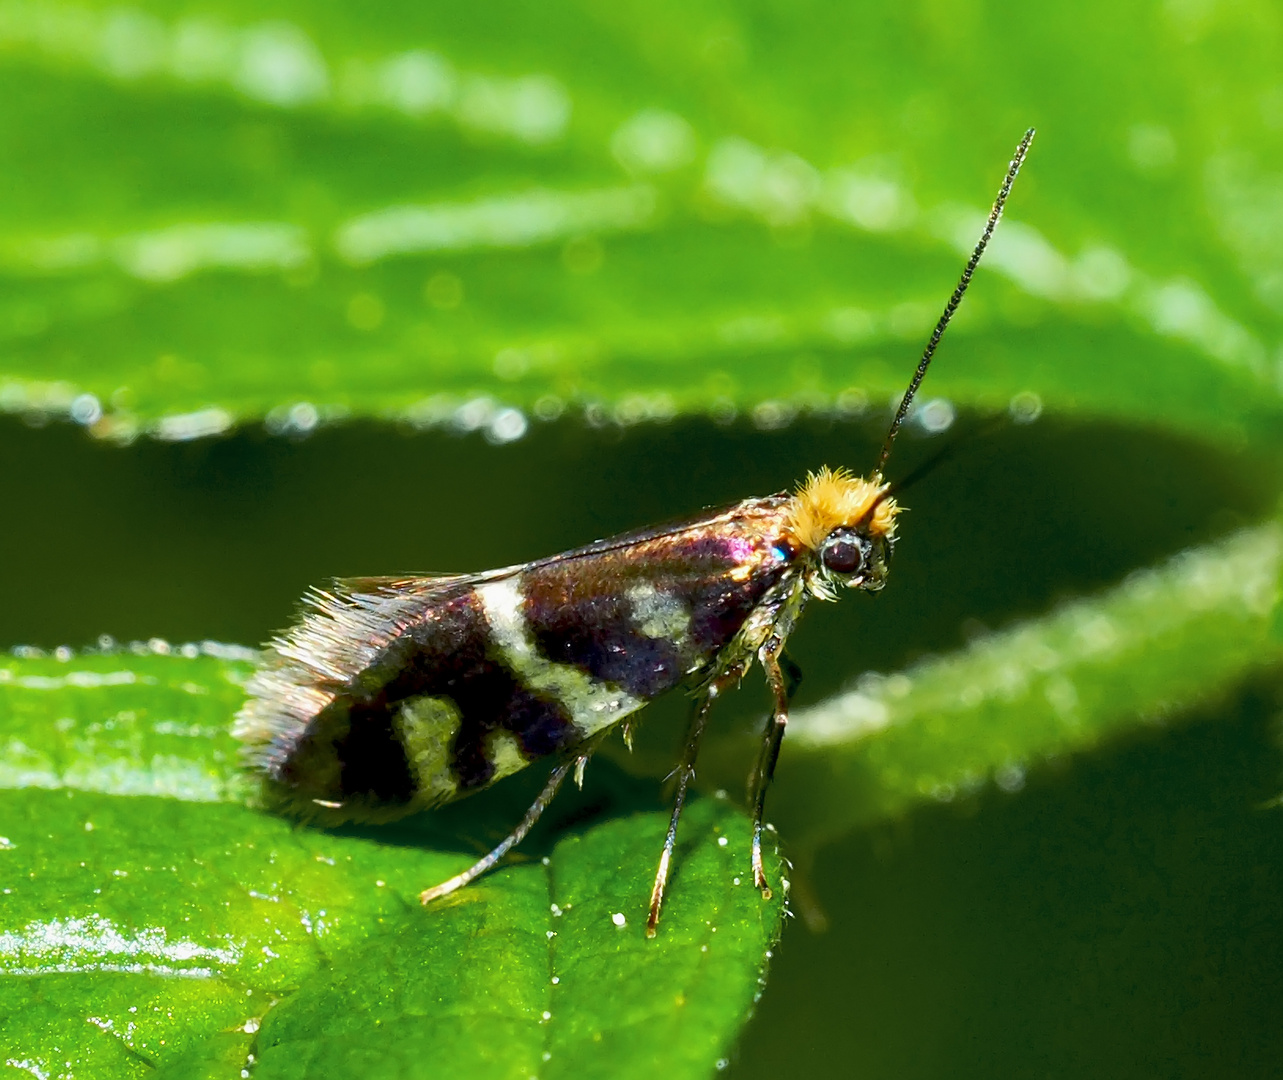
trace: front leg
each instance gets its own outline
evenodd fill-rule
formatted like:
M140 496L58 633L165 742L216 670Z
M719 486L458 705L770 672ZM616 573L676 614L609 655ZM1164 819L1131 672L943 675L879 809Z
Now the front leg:
M761 648L759 655L773 698L774 709L765 729L759 757L752 776L750 799L753 806L753 822L751 862L755 885L761 890L764 899L769 899L772 894L764 872L761 851L761 839L766 791L771 782L788 719L789 700L801 677L800 669L784 654L782 641L774 635Z

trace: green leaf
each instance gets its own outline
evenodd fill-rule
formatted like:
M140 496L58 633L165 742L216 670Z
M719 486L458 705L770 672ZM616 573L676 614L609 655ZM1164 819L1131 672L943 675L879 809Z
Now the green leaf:
M125 796L151 795L193 802L244 801L252 787L237 767L237 743L229 734L229 719L244 699L243 684L253 669L255 651L208 642L173 650L164 642L134 644L131 652L75 655L64 649L45 659L37 650L21 650L0 667L0 713L5 741L0 763L0 789L75 790Z
M0 937L0 1042L13 1058L48 1074L65 1067L81 1077L235 1075L253 1053L260 1076L398 1075L398 1068L429 1059L454 1075L552 1075L591 1062L604 1073L629 1077L659 1059L674 1076L707 1076L749 1014L780 926L782 902L763 902L748 873L748 824L741 815L715 800L696 800L684 818L675 876L657 939L642 934L651 877L668 815L632 814L564 835L545 860L511 865L430 908L417 904L417 891L462 869L471 856L307 829L247 806L226 724L248 666L221 647L206 648L222 655L153 655L143 646L138 653L53 659L13 658L0 667L0 736L3 740L3 921Z
M768 427L803 409L850 414L901 390L913 358L948 293L1017 138L1030 123L1043 129L1005 221L928 391L987 409L1047 407L1224 435L1276 432L1281 398L1271 351L1281 329L1274 184L1283 161L1273 135L1276 50L1246 4L1208 36L1173 9L1160 33L1143 10L1075 6L1072 20L1042 8L950 21L950 35L924 35L908 8L870 16L858 6L804 12L747 3L732 9L564 6L428 9L381 1L360 12L281 0L264 7L219 0L193 16L159 0L128 8L45 0L6 0L0 25L4 200L0 202L0 404L34 416L69 413L103 437L186 439L266 417L272 431L302 431L343 416L387 415L517 438L528 421L579 403L620 422L748 408ZM1158 103L1136 100L1133 73L1144 72Z
M749 837L741 819L708 799L694 804L682 825L693 841L681 847L683 889L670 898L658 938L648 942L641 933L653 864L667 822L659 815L611 822L560 842L546 867L527 865L457 894L445 904L449 917L426 919L418 913L334 965L323 980L303 990L270 1014L258 1038L258 1076L313 1077L365 1074L411 1075L424 1059L449 1074L484 1076L652 1076L656 1070L681 1076L706 1076L727 1053L729 1040L754 1002L764 950L779 936L780 906L763 903L743 865Z

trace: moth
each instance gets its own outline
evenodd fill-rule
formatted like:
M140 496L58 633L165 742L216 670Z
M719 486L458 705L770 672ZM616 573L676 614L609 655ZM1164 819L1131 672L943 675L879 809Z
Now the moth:
M885 586L900 507L883 473L895 437L998 221L1035 132L1030 129L1017 148L978 242L932 334L887 432L876 467L867 478L823 467L790 492L751 499L677 523L628 533L533 562L475 574L353 578L307 593L299 620L269 643L233 729L245 745L246 759L289 811L328 822L386 820L472 794L542 758L553 763L546 785L515 829L476 865L421 894L425 904L466 884L490 868L524 838L572 771L581 783L585 765L602 740L621 724L628 740L634 715L657 696L683 685L693 693L694 709L676 778L676 796L650 899L646 936L654 937L669 876L678 824L711 706L759 661L774 700L749 785L752 816L751 870L757 888L771 896L761 854L764 804L788 721L792 677L785 646L809 600L835 600L841 588L875 592Z

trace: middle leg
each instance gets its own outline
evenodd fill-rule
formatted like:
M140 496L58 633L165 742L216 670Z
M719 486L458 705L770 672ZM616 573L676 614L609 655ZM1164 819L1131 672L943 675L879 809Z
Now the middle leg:
M782 644L775 640L764 646L759 655L773 697L774 709L765 729L759 755L750 786L750 799L753 809L753 821L751 863L756 887L760 889L764 898L769 899L772 894L764 871L761 850L765 795L772 780L788 718L789 701L801 677L800 668L784 654Z
M681 761L677 771L678 783L675 801L652 891L645 935L649 938L654 938L668 880L678 824L689 784L695 773L695 765L699 747L712 703L725 687L734 683L734 676L724 676L708 684L696 700L689 727Z

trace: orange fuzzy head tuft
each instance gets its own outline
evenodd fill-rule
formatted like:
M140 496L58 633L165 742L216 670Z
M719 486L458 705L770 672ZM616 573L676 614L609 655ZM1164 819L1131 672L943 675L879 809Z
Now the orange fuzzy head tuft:
M815 552L834 529L855 526L863 522L868 536L894 539L895 518L901 509L888 493L889 487L877 473L868 479L854 476L844 469L831 470L824 466L816 473L811 473L793 498L787 522L788 531L799 544Z

